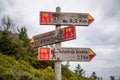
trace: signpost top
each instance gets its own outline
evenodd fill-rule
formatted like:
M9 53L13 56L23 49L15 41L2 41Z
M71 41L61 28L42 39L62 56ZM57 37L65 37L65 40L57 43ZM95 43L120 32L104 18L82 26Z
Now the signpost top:
M94 20L94 18L88 13L61 13L51 12L47 12L41 11L40 14L40 24L43 25L59 25L57 24L64 25L68 25L83 26L87 26L91 24Z

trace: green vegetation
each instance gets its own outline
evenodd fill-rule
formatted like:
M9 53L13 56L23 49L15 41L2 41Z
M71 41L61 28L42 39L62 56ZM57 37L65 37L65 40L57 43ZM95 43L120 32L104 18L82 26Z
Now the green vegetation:
M37 58L37 50L36 48L32 48L29 44L29 40L30 41L27 35L27 29L24 27L20 28L22 29L17 29L18 31L18 33L13 33L11 29L13 29L10 27L13 27L13 23L12 23L11 19L8 18L10 17L3 17L2 22L4 24L3 31L0 26L0 80L54 80L54 61L38 61ZM62 80L96 80L96 76L95 78L87 78L83 76L82 77L83 71L84 70L80 68L80 65L77 66L75 72L71 71L67 66L62 65ZM7 18L8 20L6 20Z

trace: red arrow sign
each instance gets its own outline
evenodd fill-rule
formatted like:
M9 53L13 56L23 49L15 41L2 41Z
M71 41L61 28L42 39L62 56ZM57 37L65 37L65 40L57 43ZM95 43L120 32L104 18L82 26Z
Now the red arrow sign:
M90 25L94 20L91 15L88 14L88 25Z
M92 60L96 54L95 54L90 48L89 53L90 60Z

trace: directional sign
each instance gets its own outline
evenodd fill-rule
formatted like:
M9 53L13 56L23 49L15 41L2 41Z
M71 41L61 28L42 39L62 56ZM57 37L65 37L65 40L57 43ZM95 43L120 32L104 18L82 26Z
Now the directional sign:
M96 54L89 48L62 48L58 49L58 59L61 61L87 61L85 62L90 61L91 61Z
M91 24L94 20L92 16L88 13L58 13L60 14L53 12L40 12L40 24L43 25L59 25L57 24L64 25L68 25L83 26L87 26Z
M42 34L34 36L31 40L30 43L33 47L39 47L53 44L65 41L71 40L76 38L76 34L75 27L74 26L70 26L70 27L63 28L49 32Z
M39 48L38 49L38 60L47 61L45 60L49 61L47 60L52 60L57 61L55 60L66 61L78 61L87 62L92 60L96 54L89 48L67 48L63 47L59 49L53 48L55 49L53 49L46 47L41 47Z

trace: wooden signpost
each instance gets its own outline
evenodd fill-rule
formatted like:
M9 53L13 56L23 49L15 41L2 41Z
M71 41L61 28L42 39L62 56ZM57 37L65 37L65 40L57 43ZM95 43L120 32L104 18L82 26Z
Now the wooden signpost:
M52 31L42 34L37 35L32 38L30 42L31 46L34 47L38 48L38 55L38 60L42 61L55 60L55 79L53 80L61 80L61 61L78 61L87 62L92 60L96 54L89 48L75 48L69 47L71 48L61 47L61 42L67 41L70 40L76 39L76 32L75 27L74 26L85 26L89 26L94 20L94 18L88 13L62 13L60 7L57 7L56 10L56 12L51 12L41 11L40 14L40 25L55 25L56 29L57 30ZM47 47L43 47L41 46L53 45L51 44L55 44L54 48L50 49L52 48ZM61 28L61 26L66 26L66 25L70 27ZM70 26L72 25L75 25L73 26ZM41 47L39 48L37 47Z

